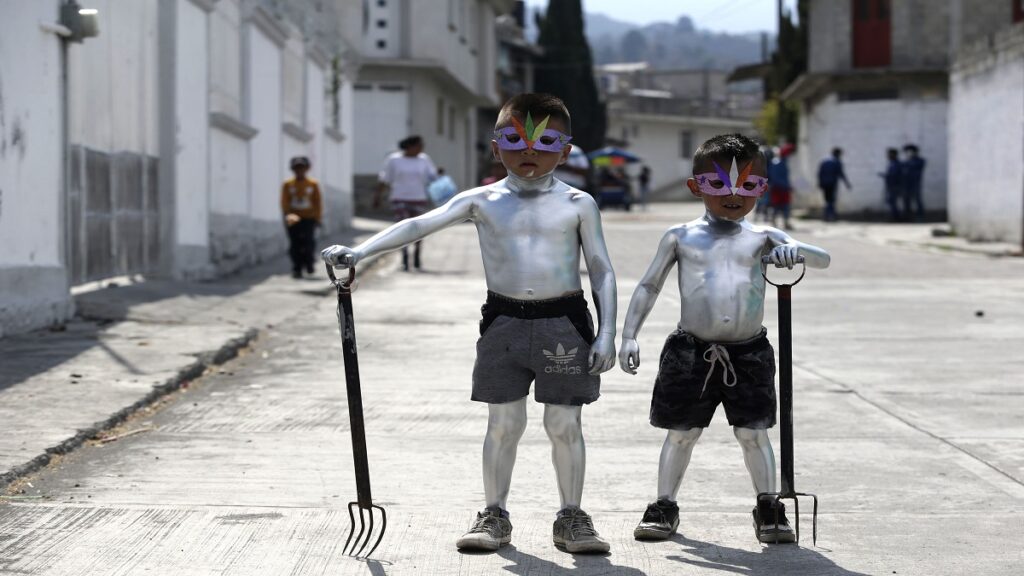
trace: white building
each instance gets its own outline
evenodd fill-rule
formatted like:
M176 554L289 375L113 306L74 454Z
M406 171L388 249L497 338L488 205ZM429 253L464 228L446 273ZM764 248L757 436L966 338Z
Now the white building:
M949 219L958 234L973 239L1024 243L1024 101L1024 0L952 0L950 12L954 43L954 58L950 77L949 132Z
M418 134L424 138L426 153L464 188L475 185L477 165L477 108L497 106L496 57L498 43L495 32L497 16L512 11L516 2L505 0L375 0L367 4L367 29L361 45L362 57L354 98L357 113L353 123L361 141L354 154L356 176L370 188L387 155L397 149L397 142L408 135Z
M947 153L948 79L950 15L947 2L928 0L810 0L808 71L785 90L783 97L801 102L800 129L797 144L798 155L789 163L795 180L814 187L819 162L828 156L833 147L842 147L844 168L854 190L839 189L839 211L886 211L883 180L877 174L886 168L886 150L916 143L928 164L925 170L922 193L924 206L929 211L946 209L947 191L946 173Z
M716 135L737 132L752 135L754 131L752 119L760 107L761 99L758 91L743 91L747 86L727 83L728 71L710 70L655 70L641 62L603 65L595 70L608 110L607 138L609 142L625 146L651 169L651 191L671 189L670 198L688 197L684 182L692 175L692 155L702 142Z
M180 278L209 278L283 253L286 242L279 207L280 183L288 176L287 159L298 154L309 156L325 196L325 226L330 230L347 226L352 210L352 86L357 71L363 4L349 1L207 0L89 0L89 7L98 9L99 35L80 44L64 41L68 29L58 24L61 0L7 3L0 25L0 252L0 336L63 321L73 312L68 288L84 282L128 274L165 275Z

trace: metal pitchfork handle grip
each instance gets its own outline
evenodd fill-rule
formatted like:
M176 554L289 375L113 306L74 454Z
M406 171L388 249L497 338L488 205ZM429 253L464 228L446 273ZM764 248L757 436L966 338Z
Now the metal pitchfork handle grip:
M362 401L351 291L356 276L354 267L349 267L348 280L337 280L332 267L328 262L327 267L328 274L337 291L339 307L338 312L340 321L351 432L359 508L369 509L372 504Z

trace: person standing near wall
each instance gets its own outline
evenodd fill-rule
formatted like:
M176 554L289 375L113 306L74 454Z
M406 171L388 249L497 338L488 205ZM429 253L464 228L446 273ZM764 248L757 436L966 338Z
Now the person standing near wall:
M825 204L824 221L833 222L837 220L837 214L835 209L837 188L840 180L846 184L848 190L853 190L844 172L841 160L842 148L835 147L832 151L831 156L820 163L818 173L818 183L823 193Z
M322 208L322 199L317 181L306 176L311 164L306 156L297 156L290 159L290 168L295 176L282 184L281 205L290 244L289 253L292 263L292 277L301 279L303 267L308 273L313 274L313 268L315 245L315 229L321 224Z
M381 196L385 190L390 190L390 201L395 220L400 221L427 213L432 206L428 192L428 185L438 177L438 171L429 156L424 153L424 143L422 137L413 134L398 143L400 150L389 155L379 176L379 183L373 202L374 208L379 206ZM417 270L421 268L421 242L417 241L415 245L413 266ZM402 247L403 270L409 271L408 248Z
M767 172L770 190L769 189L770 205L772 209L771 218L771 226L777 226L777 217L782 214L785 230L791 230L790 211L792 192L788 163L788 158L796 148L792 144L788 143L780 147L778 152L768 165Z
M906 144L903 149L906 156L903 166L903 182L904 186L903 203L905 217L909 219L912 213L919 222L924 216L924 210L922 200L922 188L923 172L926 163L924 159L919 156L919 148L913 144ZM914 203L914 212L910 211Z
M645 164L641 168L638 179L640 190L640 202L643 209L645 212L647 209L647 199L650 189L650 184L651 170L649 166Z
M885 200L890 209L892 221L898 222L903 220L906 213L900 211L899 205L901 198L905 198L905 193L903 173L904 168L899 159L899 152L894 148L887 149L887 160L888 162L886 171L878 174L884 179L885 187Z

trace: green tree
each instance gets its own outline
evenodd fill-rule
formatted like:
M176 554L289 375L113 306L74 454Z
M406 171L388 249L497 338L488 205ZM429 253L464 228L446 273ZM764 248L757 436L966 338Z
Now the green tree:
M771 56L772 74L768 79L769 91L773 98L766 102L758 122L767 141L773 143L785 138L788 142L796 142L798 132L799 110L796 102L788 102L780 106L781 93L807 70L808 56L808 34L809 4L808 0L798 0L796 8L797 12L797 22L793 21L792 11L784 11L780 22L777 48Z
M584 33L584 24L581 0L550 0L546 12L542 15L538 13L537 20L539 32L538 43L544 52L537 62L534 83L537 91L554 94L564 101L572 117L573 142L588 152L603 146L607 121L605 104L600 100L593 72L593 65L590 47Z

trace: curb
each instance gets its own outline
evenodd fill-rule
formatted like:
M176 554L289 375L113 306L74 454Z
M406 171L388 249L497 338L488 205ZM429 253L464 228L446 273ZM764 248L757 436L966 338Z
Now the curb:
M138 401L116 412L105 420L97 422L87 428L78 430L76 434L52 447L46 448L44 453L37 456L28 462L14 467L0 475L0 491L4 490L17 480L42 469L50 463L53 455L62 455L70 453L104 430L117 426L140 410L182 387L189 382L201 376L207 369L224 363L237 356L240 350L248 346L260 334L256 328L250 328L242 336L231 339L216 350L202 354L198 359L161 384L155 385L151 391Z

